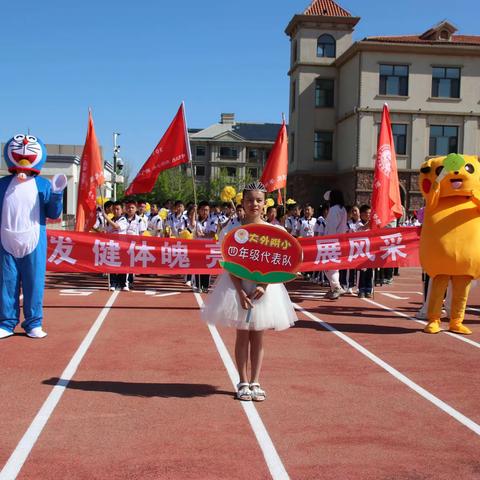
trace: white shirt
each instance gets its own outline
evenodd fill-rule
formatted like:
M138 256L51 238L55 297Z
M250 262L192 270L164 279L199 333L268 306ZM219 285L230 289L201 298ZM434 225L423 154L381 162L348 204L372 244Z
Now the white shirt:
M112 217L111 221L117 224L119 229L115 229L112 225L108 224L106 227L106 233L126 234L128 225L126 218L123 215L116 219Z
M340 234L346 233L347 229L347 213L345 208L338 205L333 205L329 210L326 220L325 235L329 235Z
M151 234L153 236L163 237L163 232L164 228L163 221L159 214L157 214L149 219L148 224L148 230Z
M326 225L326 221L323 216L319 216L317 219L314 229L314 235L317 236L323 236L325 231Z
M125 233L131 235L142 235L145 230L145 226L143 221L142 220L139 216L135 214L135 216L130 219L125 216L125 220L127 223L127 228Z
M347 223L349 233L350 232L354 232L358 231L359 227L363 227L363 224L361 220L355 221L351 219Z
M309 219L302 217L297 221L296 234L299 237L314 237L314 230L316 225L317 219L313 217Z
M179 231L181 230L184 223L184 214L177 216L173 213L168 215L167 220L167 224L170 228L171 230L171 234L176 237L178 237Z
M298 221L298 217L290 216L286 218L285 223L285 227L290 234L295 235L296 235L297 225Z

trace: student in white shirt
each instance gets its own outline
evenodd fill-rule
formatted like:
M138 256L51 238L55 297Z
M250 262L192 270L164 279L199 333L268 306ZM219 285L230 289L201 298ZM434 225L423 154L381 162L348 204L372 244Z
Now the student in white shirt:
M280 223L277 219L277 208L274 206L268 206L266 212L266 221L271 224L274 225L280 225Z
M107 215L103 215L106 222L106 226L105 229L106 233L122 234L126 234L127 227L127 223L124 215L123 214L123 205L121 201L116 201L113 205L113 217L111 218ZM117 289L123 289L126 285L126 274L109 274L109 290L113 291Z
M326 222L325 218L328 213L328 205L326 204L320 206L318 210L322 214L317 217L314 229L314 236L322 236L325 234ZM323 286L328 286L329 284L324 271L315 271L311 279L312 282L320 284Z
M314 232L317 219L313 217L314 209L312 205L308 203L306 203L303 208L303 217L299 218L296 224L296 236L300 238L314 237ZM309 280L312 276L314 272L304 272L303 275L305 279Z
M347 213L344 204L344 200L343 193L339 190L332 190L329 195L330 209L326 221L325 236L347 233ZM326 298L333 300L335 300L345 293L340 284L339 277L339 270L331 270L326 272L326 275L330 283L330 291L326 293Z
M167 225L170 230L170 236L178 237L179 233L179 229L181 229L184 223L184 213L185 209L183 201L177 200L173 208L173 212L168 215L167 220Z
M347 293L352 294L354 293L354 288L356 284L357 275L357 271L354 269L345 269L340 271L340 282L342 287ZM350 207L348 213L349 218L347 222L347 233L355 232L364 225L362 224L360 218L360 211L358 205L353 205L355 206Z
M315 233L315 227L317 222L317 218L313 217L314 211L314 207L308 203L304 205L303 212L303 216L297 221L296 228L296 236L302 238L309 237L313 237Z
M148 226L149 216L146 210L146 201L144 200L139 200L137 203L137 214L138 216L141 220L144 225L143 231L147 230Z
M293 236L297 235L296 234L297 226L297 222L299 218L300 214L300 210L299 206L295 204L292 204L287 207L287 216L285 222L285 227L288 233L289 233Z
M194 238L204 239L209 238L213 238L216 232L216 229L211 231L210 226L208 219L209 219L210 207L208 201L200 201L198 208L198 214L195 231L194 232ZM204 293L208 293L210 282L210 275L206 274L196 274L195 277L195 283L196 287L199 291Z
M133 200L127 200L125 203L125 214L124 216L127 223L127 228L125 233L129 235L143 235L144 231L146 230L146 226L142 219L136 214L137 208L137 203ZM133 286L134 278L134 274L128 273L130 274L126 274L126 279L125 284L121 289L125 291L129 291Z

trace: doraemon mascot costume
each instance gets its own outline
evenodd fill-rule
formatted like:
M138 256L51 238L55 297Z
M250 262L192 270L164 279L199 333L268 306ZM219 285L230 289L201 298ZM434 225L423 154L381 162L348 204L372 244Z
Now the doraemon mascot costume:
M28 336L34 338L43 338L47 334L42 330L43 308L43 298L45 281L47 244L46 227L46 218L55 219L62 213L63 203L63 191L67 182L65 175L55 175L51 182L38 175L47 157L45 145L38 139L32 135L17 134L5 144L4 159L11 174L0 179L0 339L13 335L20 318L19 296L22 288L24 320L22 326Z

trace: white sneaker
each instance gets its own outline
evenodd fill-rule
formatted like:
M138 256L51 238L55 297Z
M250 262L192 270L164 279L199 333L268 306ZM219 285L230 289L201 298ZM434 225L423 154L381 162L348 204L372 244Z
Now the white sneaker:
M110 286L109 289L109 291L115 291L115 287L114 286Z
M28 337L33 338L43 338L47 336L47 333L43 331L41 327L36 327L26 333Z
M121 289L124 291L130 291L130 288L127 286L126 286Z
M186 286L191 287L192 286L192 282L189 280L185 282Z
M6 338L13 335L15 333L0 328L0 339Z

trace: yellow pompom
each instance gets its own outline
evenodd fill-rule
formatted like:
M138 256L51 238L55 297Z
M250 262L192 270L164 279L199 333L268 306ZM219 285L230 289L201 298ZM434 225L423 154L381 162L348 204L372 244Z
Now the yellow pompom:
M104 197L100 196L96 197L96 204L100 206L102 206L106 200Z
M179 234L179 238L186 239L193 239L193 234L188 230L182 230Z
M145 230L142 235L145 236L153 236L150 234L152 233L147 230Z
M241 204L243 197L243 192L239 192L235 197L235 201L237 205L240 204Z
M232 201L235 197L237 193L234 187L230 186L225 186L222 191L220 195L222 202L228 202Z
M148 202L145 204L145 208L146 212L150 212L151 208L151 206Z
M159 215L162 220L166 220L168 215L168 210L165 208L161 208L159 212Z
M274 206L275 203L273 199L271 198L267 198L266 201L266 205L267 207Z
M288 205L292 204L296 204L297 203L294 199L290 198L286 201L287 206Z

